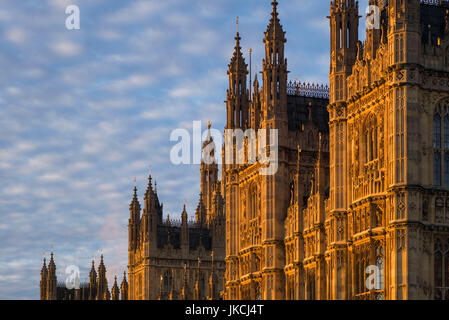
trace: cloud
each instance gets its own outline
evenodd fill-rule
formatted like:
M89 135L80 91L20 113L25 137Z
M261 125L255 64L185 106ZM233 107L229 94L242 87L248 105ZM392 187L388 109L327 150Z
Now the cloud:
M106 21L110 23L119 24L135 23L140 21L144 19L148 19L153 16L159 12L165 7L164 2L160 1L132 1L130 5L126 7L121 8L114 13L106 15Z
M15 44L21 45L27 41L28 37L27 33L23 30L19 28L14 28L6 30L5 34L5 38Z
M151 76L146 74L134 74L130 75L125 78L116 80L111 83L107 86L109 90L118 91L125 91L134 89L138 89L149 85L154 83L155 79Z
M62 40L51 44L50 46L54 53L64 57L73 57L78 55L82 52L82 48L79 44L72 42L64 40Z
M175 217L179 216L186 198L188 214L193 215L199 200L199 166L174 166L169 161L170 150L173 145L169 140L170 132L176 128L190 129L194 120L212 121L215 128L223 128L225 120L225 101L228 82L226 71L234 46L235 16L239 15L243 52L247 58L248 47L253 47L253 64L260 67L264 49L261 39L270 15L270 3L257 0L221 0L205 2L200 0L131 0L46 0L37 6L28 1L3 0L0 10L0 27L5 40L0 42L0 182L0 299L37 299L39 295L39 276L44 251L49 252L53 245L59 281L64 279L64 268L73 263L81 268L82 275L87 277L92 257L97 262L102 248L111 285L115 273L122 273L127 264L127 223L135 176L141 202L148 180L148 167L152 166L153 180L158 182L158 194L166 209ZM328 3L302 0L279 5L280 18L287 33L287 56L292 76L299 74L301 79L325 81L328 73L328 41L325 27ZM65 29L65 7L76 3L81 9L81 30L72 32Z

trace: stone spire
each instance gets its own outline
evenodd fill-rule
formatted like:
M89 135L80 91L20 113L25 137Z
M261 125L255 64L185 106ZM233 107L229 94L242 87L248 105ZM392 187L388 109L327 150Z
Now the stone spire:
M280 139L287 134L285 129L288 125L287 112L287 78L288 74L287 67L287 61L284 54L285 44L287 40L279 19L277 9L277 1L272 1L273 8L270 21L264 34L265 54L262 71L263 77L263 107L263 117L265 121L276 120L273 124L264 123L266 125L279 130Z
M134 186L134 193L133 198L130 204L130 217L128 226L129 236L129 249L136 249L138 245L139 237L140 214L141 208L138 198L137 193L137 188L138 187Z
M145 205L143 213L139 227L139 241L149 241L151 246L156 245L157 237L157 226L163 224L163 207L160 203L157 195L153 189L152 184L152 176L150 171L148 180L149 180L147 189L144 197Z
M206 139L203 145L203 155L200 170L200 184L201 192L203 196L203 203L207 213L205 217L208 223L210 219L213 197L213 193L215 185L218 180L218 166L216 162L215 155L216 146L211 135L211 123L209 120L208 125L208 134Z
M97 274L95 268L94 260L92 260L92 264L91 269L89 275L89 300L94 300L96 299L97 289Z
M207 212L204 203L203 195L204 194L200 193L200 197L198 205L196 211L196 222L199 227L204 227L206 223L206 218Z
M47 300L56 300L57 298L57 283L56 270L56 266L54 260L53 252L51 252L51 256L50 261L48 265L47 278Z
M259 128L260 123L261 107L259 84L257 73L257 66L256 68L255 78L254 80L253 87L253 91L251 105L251 110L250 127L255 130L257 131Z
M166 225L167 227L171 227L171 224L170 215L168 212L166 220Z
M271 40L277 39L282 41L285 42L285 32L284 32L278 16L277 8L278 2L275 0L271 3L273 8L272 10L271 17L271 18L266 30L265 37L266 40Z
M154 190L153 187L152 181L151 168L150 170L148 180L148 184L147 189L144 196L145 202L145 213L150 213L150 211L156 209L157 204L159 203L157 195Z
M128 300L128 283L126 277L126 271L124 271L123 278L120 288L121 290L121 300Z
M182 221L183 225L185 222L187 225L188 221L188 215L186 209L186 204L184 201L183 210L181 216Z
M246 74L248 73L247 69L247 65L243 56L241 49L240 42L241 38L238 31L237 32L235 38L235 45L233 55L230 62L229 66L229 70L238 73L238 72L242 72Z
M115 276L114 283L111 291L112 295L112 300L120 300L120 291L117 282L117 276Z
M181 249L184 255L189 253L189 232L188 219L188 215L186 209L186 204L184 201L184 205L183 210L181 216L181 233L180 237L181 243Z
M231 59L227 73L229 77L229 88L227 91L227 123L226 128L229 129L242 128L248 119L249 98L248 96L247 85L248 65L246 64L241 50L240 43L241 38L237 29L235 40L235 46L233 55Z
M146 194L150 194L154 192L152 185L152 180L151 169L150 167L149 174L148 180L149 180L147 188Z
M137 188L138 187L134 186L134 191L133 198L130 204L130 212L135 215L131 215L131 219L134 221L138 221L138 218L140 218L140 211L141 207L138 199L137 192Z
M47 296L47 274L48 272L46 264L46 258L44 257L43 261L43 265L41 271L40 291L40 300L46 300Z
M98 269L97 290L97 300L102 300L106 298L107 296L108 290L109 292L108 287L106 275L106 268L104 264L103 257L103 255L101 255L101 260Z

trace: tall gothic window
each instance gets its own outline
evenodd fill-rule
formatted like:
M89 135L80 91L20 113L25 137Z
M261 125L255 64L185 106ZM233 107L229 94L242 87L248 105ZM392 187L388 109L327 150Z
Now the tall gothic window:
M406 150L405 141L405 88L396 88L396 111L395 115L396 123L395 121L396 131L396 139L395 143L396 147L396 182L405 182L405 148Z
M250 189L249 196L249 219L251 220L256 218L257 216L257 187L254 185L252 185Z
M449 240L443 245L439 238L437 239L435 244L434 261L434 275L435 297L436 300L449 300Z
M172 277L171 272L167 271L164 275L163 282L163 291L164 293L168 293L170 291L171 287Z
M375 117L372 114L367 120L365 123L365 131L364 136L365 158L365 162L370 162L376 160L378 157L377 133L377 126Z
M433 184L437 186L444 186L449 187L449 116L447 106L440 105L433 119L433 143L434 153ZM443 115L443 112L447 114Z

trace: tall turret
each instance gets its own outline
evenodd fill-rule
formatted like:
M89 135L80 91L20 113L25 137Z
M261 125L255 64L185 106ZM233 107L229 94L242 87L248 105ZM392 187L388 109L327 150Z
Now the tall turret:
M115 276L114 283L111 292L111 296L112 300L120 300L120 291L117 282L117 276Z
M141 209L140 204L138 200L137 193L137 188L135 185L134 189L134 193L133 198L130 204L130 216L128 230L129 228L129 249L132 250L137 248L139 241L139 233L140 215L140 211Z
M46 258L44 258L43 263L43 265L41 271L40 291L40 300L46 300L47 296L47 275L48 271L46 265Z
M253 85L253 91L251 104L250 113L250 127L255 130L257 131L259 129L261 112L261 101L259 85L257 74L257 72L256 71L255 78Z
M188 216L185 203L184 202L184 206L183 211L181 215L181 248L183 252L183 255L188 255L189 251L189 231L188 220Z
M364 55L367 60L374 60L376 57L376 53L378 48L381 43L382 29L380 26L380 13L378 17L374 16L378 14L378 12L374 11L371 14L371 23L367 25L366 35L366 39L364 49ZM369 5L373 8L379 8L379 0L370 0Z
M94 260L92 260L92 266L89 275L89 300L95 300L97 295L97 274L95 269Z
M142 218L142 222L140 227L140 231L142 238L145 242L146 245L149 242L150 247L154 249L157 244L157 226L163 224L162 210L162 206L159 201L157 194L154 190L152 184L152 177L150 172L148 186L144 197L145 205Z
M245 124L248 120L249 112L248 113L249 105L249 101L248 92L246 87L247 83L248 67L241 51L240 42L241 38L238 31L235 38L236 42L234 52L227 73L229 77L229 88L227 92L227 122L226 129L244 128Z
M390 65L406 63L420 63L419 58L421 47L421 39L420 4L420 0L394 0L389 2L388 6L389 12L389 19L388 42L392 44L390 55Z
M202 159L200 172L201 182L201 193L203 194L205 203L204 203L207 214L206 221L208 224L211 218L212 201L214 189L218 180L218 166L215 157L215 153L216 147L210 132L211 125L210 120L207 125L208 127L208 134L206 139L203 145L203 155Z
M206 225L206 218L207 212L204 203L204 197L202 193L201 192L199 202L197 207L195 215L196 215L196 222L198 227L205 227Z
M342 177L338 179L331 178L330 189L330 210L339 210L347 208L348 194L346 181L347 169L344 152L347 135L346 101L347 97L347 78L352 72L352 68L356 60L358 51L361 46L358 40L358 27L359 23L358 4L355 0L333 0L330 5L330 16L331 48L330 87L330 104L328 108L330 119L330 131L331 135L330 148L331 157L335 157L336 163L331 169L330 177Z
M263 106L264 120L268 121L276 118L277 124L272 127L281 131L286 128L287 114L287 78L288 74L287 67L287 59L285 59L284 52L285 43L287 42L284 31L279 19L277 9L277 1L272 1L273 8L270 21L264 36L265 50L265 57L263 60L263 67L262 71L263 77Z
M101 260L98 269L97 290L97 300L102 300L106 299L108 292L108 287L106 275L106 268L104 264L103 257L103 255L101 255Z
M128 283L126 277L126 271L124 271L123 279L120 287L121 295L121 300L128 300Z
M330 88L330 103L346 100L346 77L350 75L357 56L358 46L358 30L359 24L358 1L352 0L333 0L330 5L330 22L331 44Z
M47 281L47 300L56 300L57 298L57 283L56 270L56 266L54 261L53 252L51 252L51 256L50 261L48 266Z

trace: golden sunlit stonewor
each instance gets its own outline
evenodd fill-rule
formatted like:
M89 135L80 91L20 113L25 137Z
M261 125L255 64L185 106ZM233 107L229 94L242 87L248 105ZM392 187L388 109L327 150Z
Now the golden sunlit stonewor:
M245 160L240 164L223 161L222 177L219 181L217 164L201 163L201 194L195 221L188 221L185 207L180 222L163 218L163 210L150 177L142 211L135 191L130 207L128 267L129 285L125 277L120 289L116 280L112 289L112 299L135 299L236 299L359 300L449 299L449 3L445 1L417 0L369 0L377 22L366 29L366 42L359 41L359 8L356 0L333 0L330 6L330 87L288 81L288 68L284 50L287 40L277 12L277 2L273 0L271 17L264 36L265 50L261 73L252 80L240 46L241 37L237 31L235 49L228 68L229 86L226 95L226 130L278 129L278 168L273 175L261 175L262 163L248 161L248 139L242 152L224 143L222 152ZM53 256L49 265L42 268L41 299L79 298L110 299L103 261L97 275L93 267L90 282L75 297L57 284ZM213 142L210 132L202 150Z

